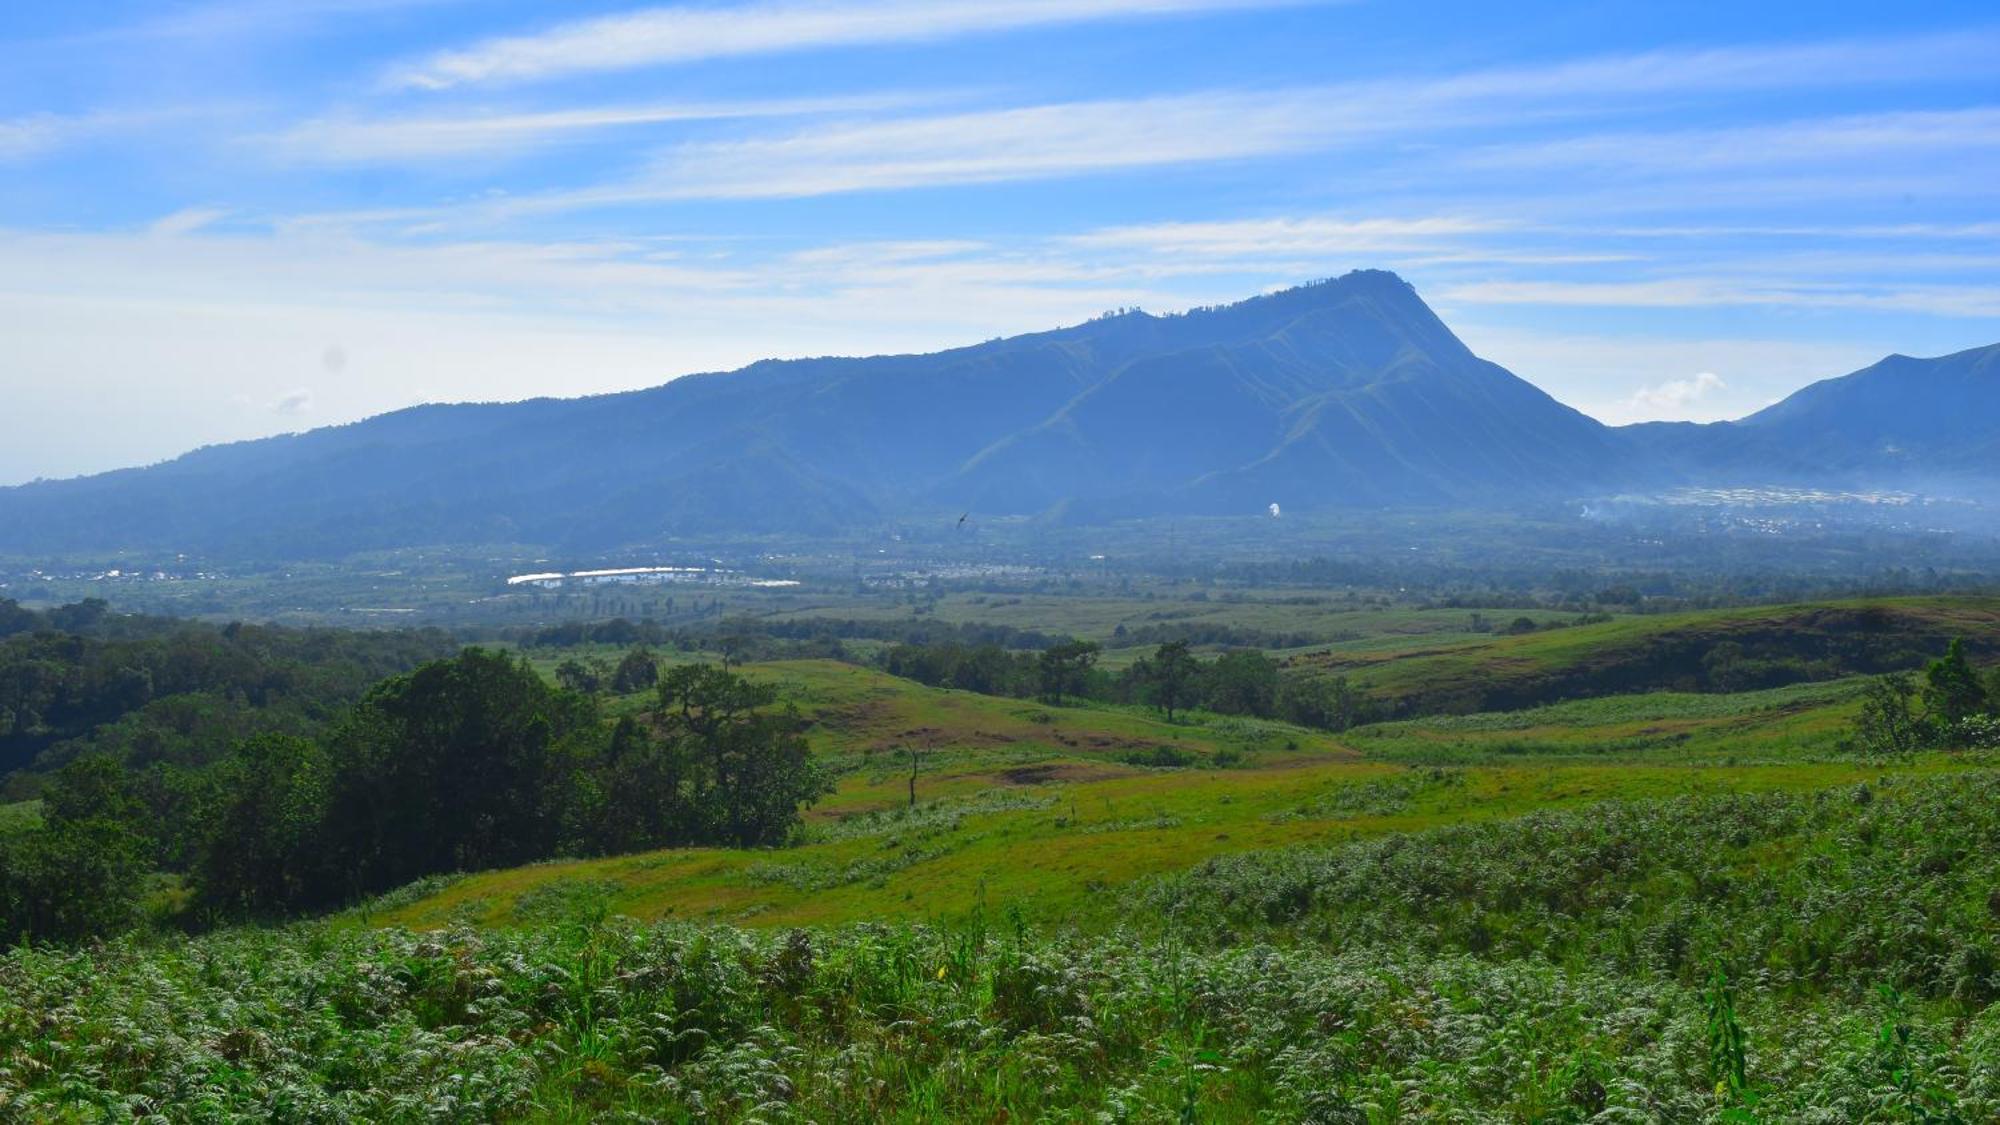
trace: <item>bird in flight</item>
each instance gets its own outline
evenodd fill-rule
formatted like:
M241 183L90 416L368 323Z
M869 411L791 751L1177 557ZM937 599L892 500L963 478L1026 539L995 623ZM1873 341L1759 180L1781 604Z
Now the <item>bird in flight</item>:
M959 517L956 527L961 530L969 517L969 511Z

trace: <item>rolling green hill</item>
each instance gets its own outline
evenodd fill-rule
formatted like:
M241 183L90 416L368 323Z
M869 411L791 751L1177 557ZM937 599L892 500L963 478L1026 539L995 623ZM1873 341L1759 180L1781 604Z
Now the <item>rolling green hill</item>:
M1706 691L1762 687L1911 668L1942 652L1951 638L1963 636L1981 655L2000 651L2000 598L1898 598L1625 617L1597 624L1464 641L1389 647L1363 652L1308 653L1295 658L1296 665L1322 673L1343 675L1407 713L1514 710L1563 700L1649 691Z

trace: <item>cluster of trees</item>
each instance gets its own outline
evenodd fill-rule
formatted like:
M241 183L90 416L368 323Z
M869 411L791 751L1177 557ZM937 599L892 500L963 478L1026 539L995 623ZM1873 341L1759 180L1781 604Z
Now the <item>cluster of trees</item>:
M1856 738L1866 751L1883 756L1903 756L1927 747L1964 748L2000 748L2000 667L1980 674L1968 658L1963 639L1953 639L1945 655L1927 665L1920 679L1904 673L1879 676L1869 683L1855 727Z
M1037 651L1013 651L994 644L967 645L951 641L939 644L903 643L883 651L881 665L887 672L931 686L955 688L984 694L1037 699L1056 705L1069 698L1109 699L1115 696L1115 680L1095 666L1102 647L1094 642L1066 639Z
M1260 651L1245 649L1228 651L1204 663L1184 640L1161 644L1151 656L1135 662L1121 677L1122 694L1127 700L1148 702L1161 710L1171 722L1177 712L1197 707L1221 714L1276 718L1314 728L1337 731L1385 717L1379 704L1352 687L1345 678L1282 673L1277 663Z
M431 874L515 865L553 857L694 844L758 846L782 843L798 829L801 811L831 787L808 753L796 712L777 706L775 691L709 665L685 665L658 676L653 704L642 715L607 724L593 696L548 684L524 661L500 652L472 648L383 682L317 737L267 732L245 739L205 769L178 771L166 791L105 753L81 757L58 772L46 790L40 827L0 836L0 938L65 940L113 930L132 920L144 876L155 869L183 873L198 905L215 916L274 915L336 906Z
M1283 673L1276 661L1254 649L1234 649L1207 661L1196 656L1187 640L1171 640L1115 675L1097 666L1099 647L1094 642L1065 640L1036 652L1009 651L996 645L904 644L885 649L880 661L885 671L929 685L1056 703L1072 698L1156 706L1170 719L1195 708L1222 714L1282 719L1321 729L1339 730L1385 717L1379 704L1360 693L1343 678Z
M630 650L614 664L602 658L567 658L559 664L555 673L558 683L565 688L583 695L591 695L606 691L619 695L629 695L654 689L658 680L658 658L648 649L642 646Z
M300 733L314 729L355 702L373 683L453 651L450 636L438 630L360 631L237 624L218 626L163 618L113 615L99 599L37 613L0 599L0 773L33 765L45 773L80 755L98 751L132 764L199 765L235 740L265 731ZM32 796L33 777L15 779L10 797Z

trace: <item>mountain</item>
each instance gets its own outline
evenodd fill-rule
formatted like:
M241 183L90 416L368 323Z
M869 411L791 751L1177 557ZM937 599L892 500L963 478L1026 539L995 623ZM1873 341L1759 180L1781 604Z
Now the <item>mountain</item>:
M1927 359L1894 354L1853 374L1814 383L1773 405L1738 421L1708 424L1656 423L1623 428L1633 450L1657 462L1676 465L1688 478L1717 483L1778 483L1822 486L1917 487L1936 482L1975 481L1991 485L2000 475L2000 344Z
M1129 312L1070 327L931 354L759 362L736 372L685 377L648 390L578 399L415 407L351 425L203 449L157 466L0 490L0 553L27 554L129 547L299 558L397 546L513 542L584 551L695 533L821 534L907 515L965 511L1104 519L1159 513L1254 513L1275 502L1292 512L1363 506L1483 505L1573 495L1621 482L1659 483L1726 474L1860 472L1923 461L1985 470L1994 466L1995 348L1932 361L1898 358L1812 388L1739 424L1607 428L1469 351L1399 277L1366 270L1328 281L1171 317Z

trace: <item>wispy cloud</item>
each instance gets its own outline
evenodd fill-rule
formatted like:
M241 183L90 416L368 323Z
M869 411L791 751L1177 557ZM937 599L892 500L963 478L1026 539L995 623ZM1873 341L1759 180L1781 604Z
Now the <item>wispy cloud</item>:
M1987 65L1971 46L2000 50L2000 37L1973 35L1878 40L1874 42L1608 56L1547 66L1269 90L1219 90L883 119L841 120L783 134L681 144L661 152L648 174L624 181L556 192L523 202L522 208L554 210L652 200L794 198L851 192L1058 178L1137 168L1228 161L1377 145L1386 140L1435 142L1531 120L1543 126L1613 114L1666 93L1724 95L1748 89L1836 87L1870 83L1918 68L1933 76L1957 75ZM1895 135L1896 121L1856 120L1826 126L1818 137L1829 144L1842 136L1853 151ZM1971 110L1962 116L1905 123L1929 126L1923 145L1991 128L1988 119ZM1454 164L1448 153L1435 159L1434 177ZM1802 132L1796 144L1810 147L1814 139Z
M1837 116L1722 129L1633 132L1577 137L1538 143L1489 148L1467 156L1476 165L1538 168L1588 166L1654 171L1694 172L1752 165L1821 165L1864 157L1940 151L1958 153L2000 147L2000 106L1979 106L1962 109Z
M586 135L623 128L670 123L863 112L902 108L919 100L913 94L878 94L839 97L599 106L551 111L391 117L324 117L305 122L276 135L256 139L278 158L303 163L339 164L447 160L475 154L518 153ZM942 95L926 94L922 99L935 103Z
M1690 308L1756 305L1827 309L1865 309L1920 313L1939 316L1978 318L2000 317L2000 286L1895 285L1845 286L1799 282L1690 277L1634 281L1582 281L1506 280L1448 286L1441 295L1445 300L1470 304L1537 305L1609 308Z
M183 209L164 216L151 224L147 230L156 237L178 237L192 233L208 226L225 217L229 213L224 209L195 207Z
M1726 390L1729 384L1713 372L1703 371L1690 378L1669 380L1640 388L1632 394L1630 401L1635 410L1650 412L1657 417L1669 414L1683 415L1690 408Z
M1442 240L1506 230L1514 224L1500 220L1459 216L1352 219L1324 216L1146 224L1109 228L1073 237L1067 241L1080 248L1109 248L1207 256L1260 256L1275 253L1285 254L1430 249Z
M587 72L627 69L814 48L925 41L1037 26L1297 5L1315 0L769 0L724 7L666 6L562 24L531 34L489 39L461 49L442 52L394 71L391 80L396 85L433 89L483 82L531 80Z
M1104 170L1235 159L1292 151L1323 139L1329 124L1307 93L1270 95L1220 94L1060 104L983 112L832 125L775 138L685 145L666 154L644 183L607 189L607 200L628 189L638 198L777 198L1070 175Z
M0 160L17 160L39 154L55 146L74 131L74 123L52 114L42 113L6 120L0 120Z

